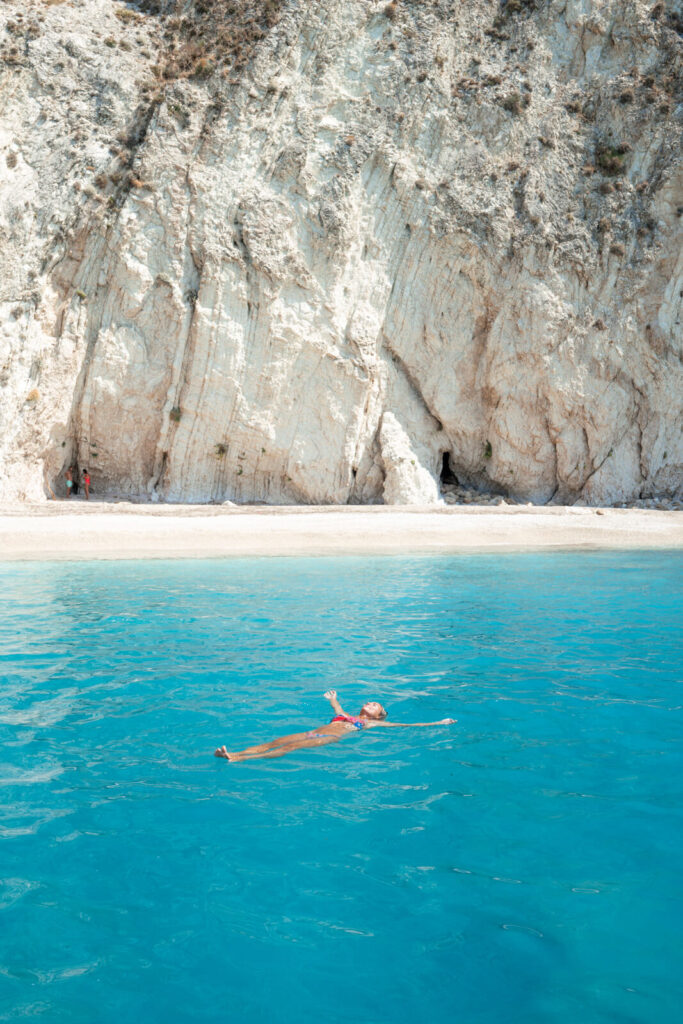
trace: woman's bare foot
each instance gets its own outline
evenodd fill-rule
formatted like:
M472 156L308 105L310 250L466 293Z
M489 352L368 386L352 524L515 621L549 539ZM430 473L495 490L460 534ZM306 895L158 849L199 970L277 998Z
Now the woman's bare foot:
M227 750L225 746L222 746L215 751L215 756L224 758L230 761L233 759L231 754Z

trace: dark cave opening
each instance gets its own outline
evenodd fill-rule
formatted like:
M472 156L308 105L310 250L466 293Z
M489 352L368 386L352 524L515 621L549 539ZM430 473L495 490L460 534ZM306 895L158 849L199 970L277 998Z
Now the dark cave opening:
M442 456L442 463L440 475L440 481L442 485L457 485L459 481L457 477L452 470L450 462L450 452L444 452Z

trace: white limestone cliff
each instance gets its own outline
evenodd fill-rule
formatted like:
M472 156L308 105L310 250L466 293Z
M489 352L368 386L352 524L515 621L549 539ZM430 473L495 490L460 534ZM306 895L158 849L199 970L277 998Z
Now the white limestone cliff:
M63 469L72 462L89 467L95 493L154 500L295 503L438 502L444 477L471 488L535 502L615 503L649 496L680 497L683 484L683 261L680 229L683 195L676 117L680 112L680 20L672 3L608 0L490 0L378 3L360 0L293 0L252 4L258 24L244 53L220 55L200 32L192 66L182 67L197 3L138 6L102 0L8 0L0 14L0 499L37 499L64 492Z

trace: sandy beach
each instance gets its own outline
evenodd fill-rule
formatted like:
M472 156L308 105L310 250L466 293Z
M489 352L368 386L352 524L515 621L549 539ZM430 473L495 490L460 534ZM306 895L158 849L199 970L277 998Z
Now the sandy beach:
M462 506L424 509L409 507L305 507L136 505L129 503L67 501L0 508L0 560L64 560L154 558L206 558L244 556L287 556L401 554L568 549L683 548L683 514L674 511L573 507L488 507Z

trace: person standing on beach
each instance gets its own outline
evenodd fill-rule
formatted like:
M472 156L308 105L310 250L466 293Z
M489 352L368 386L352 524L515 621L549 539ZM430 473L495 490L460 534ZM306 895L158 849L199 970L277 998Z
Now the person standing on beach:
M84 468L83 473L83 481L85 493L86 500L89 500L90 476L87 468Z
M66 479L67 497L71 498L74 482L74 467L70 466L67 470L65 475Z

